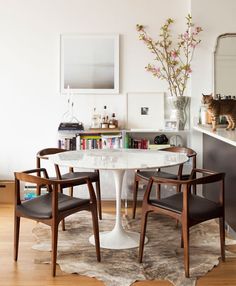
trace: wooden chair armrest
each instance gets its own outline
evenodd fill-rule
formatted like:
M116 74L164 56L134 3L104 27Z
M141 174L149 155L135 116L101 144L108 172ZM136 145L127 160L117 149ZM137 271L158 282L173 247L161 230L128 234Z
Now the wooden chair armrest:
M41 155L37 154L36 157L40 159L43 159L48 160L49 158L49 157L45 155Z

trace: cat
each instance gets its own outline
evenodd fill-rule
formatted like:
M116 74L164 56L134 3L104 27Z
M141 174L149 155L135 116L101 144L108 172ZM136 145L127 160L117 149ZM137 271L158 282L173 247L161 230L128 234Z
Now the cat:
M218 121L220 115L225 115L228 122L228 126L227 126L226 130L233 130L235 129L236 121L236 100L230 99L217 100L213 99L213 98L212 94L208 95L201 94L203 95L202 102L202 103L206 105L209 113L211 114L212 122L212 130L216 132L216 127L217 119Z

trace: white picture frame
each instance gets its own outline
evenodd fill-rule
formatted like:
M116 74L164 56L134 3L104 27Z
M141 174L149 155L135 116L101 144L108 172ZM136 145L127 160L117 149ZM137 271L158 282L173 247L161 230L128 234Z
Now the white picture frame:
M164 128L164 92L127 92L127 117L126 128L129 129L160 130Z
M165 130L172 131L178 131L178 124L176 123L179 123L175 120L170 120L172 119L167 120L166 118L165 123Z
M69 89L72 94L119 94L119 34L62 34L60 37L60 90L61 94L67 94Z

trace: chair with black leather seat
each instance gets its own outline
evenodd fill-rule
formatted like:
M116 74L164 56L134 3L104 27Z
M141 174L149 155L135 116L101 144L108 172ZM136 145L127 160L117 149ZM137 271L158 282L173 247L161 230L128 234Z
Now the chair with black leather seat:
M62 174L58 165L55 165L56 173L58 179L69 179L76 178L89 177L91 182L96 184L96 191L99 219L102 219L101 194L100 189L100 179L99 170L95 170L94 172L82 172L74 171L72 167L70 169L69 167L69 172ZM43 160L48 159L47 155L50 155L58 153L67 151L67 150L59 148L46 148L39 151L36 156L36 167L39 168L41 167L41 162L42 158ZM69 188L70 192L70 195L73 196L73 187L68 184L65 185L61 184L61 190L65 188ZM82 185L87 183L83 180L80 180L78 185ZM39 195L40 191L40 187L38 187L37 192ZM56 179L54 178L49 177L52 179Z
M96 198L91 181L90 181L89 177L78 178L63 180L49 180L46 170L47 169L41 168L39 169L35 169L22 172L15 172L15 186L16 190L15 207L14 241L14 258L17 262L18 254L19 236L20 222L20 218L23 217L38 221L50 226L52 235L52 254L51 258L52 270L52 275L55 276L56 272L57 245L58 237L58 225L61 220L74 213L84 210L90 211L92 215L93 227L96 248L97 260L100 261L100 252L99 231L97 211L97 203ZM46 186L49 192L45 194L24 202L21 202L20 197L20 182L25 182L35 184L39 186ZM58 192L61 185L67 184L73 186L78 185L81 178L85 181L88 187L89 195L89 199L82 199L69 196ZM36 175L40 173L40 176Z
M219 218L221 253L222 262L225 260L225 229L224 224L225 220L224 207L224 180L225 174L202 169L193 169L189 180L175 180L156 177L151 177L150 179L144 196L142 208L141 233L140 237L139 258L139 262L142 262L145 236L147 223L148 214L151 212L167 215L176 219L182 224L182 234L181 247L183 242L184 252L184 262L185 276L189 278L189 228L195 225L208 220ZM182 186L182 192L177 193L168 197L160 199L151 199L150 196L151 189L154 182L163 185L175 185ZM196 195L191 192L191 187L195 186L199 186L214 183L214 190L219 196L218 201L212 201L203 197ZM197 176L198 178L192 179ZM201 177L198 177L199 173Z
M184 164L180 164L182 165L179 165L177 174L174 174L162 171L160 168L156 170L152 171L150 169L149 171L145 170L138 170L135 174L133 192L133 198L132 215L133 219L135 218L137 202L137 196L139 184L140 181L148 182L149 179L153 176L162 178L166 178L180 180L186 180L189 178L190 174L183 174L183 168ZM196 157L197 153L195 151L190 148L185 147L171 146L173 147L164 148L159 151L165 151L179 153L183 153L187 155L187 156L191 161L192 168L196 168ZM156 188L157 198L160 198L161 191L161 187L158 183ZM177 192L181 191L181 186L177 186ZM194 194L196 192L195 188L194 186L193 190Z

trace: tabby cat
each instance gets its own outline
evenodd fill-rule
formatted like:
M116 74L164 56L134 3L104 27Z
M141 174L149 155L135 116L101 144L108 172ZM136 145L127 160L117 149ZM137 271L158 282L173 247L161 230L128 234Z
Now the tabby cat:
M211 114L212 122L212 127L213 131L216 131L216 127L217 119L218 121L220 115L225 115L227 119L228 123L226 130L233 130L235 129L236 119L236 100L231 99L217 100L213 99L213 98L212 94L208 95L201 94L203 95L202 102L202 103L206 105L209 113Z

